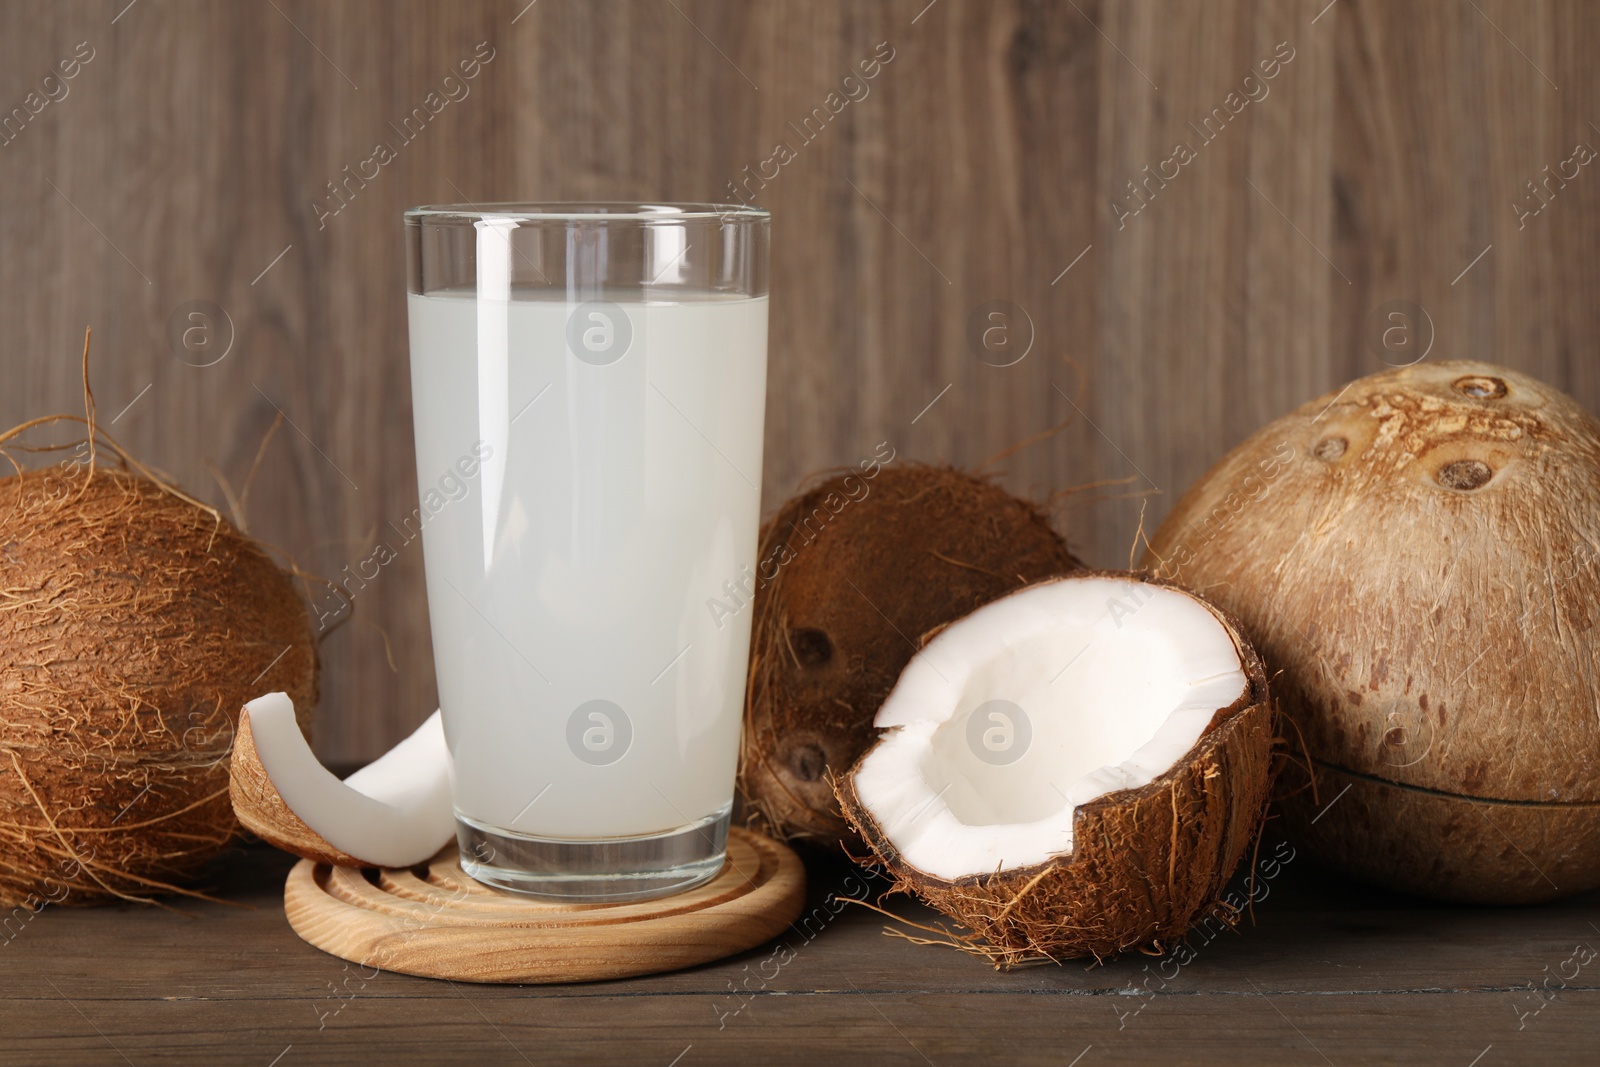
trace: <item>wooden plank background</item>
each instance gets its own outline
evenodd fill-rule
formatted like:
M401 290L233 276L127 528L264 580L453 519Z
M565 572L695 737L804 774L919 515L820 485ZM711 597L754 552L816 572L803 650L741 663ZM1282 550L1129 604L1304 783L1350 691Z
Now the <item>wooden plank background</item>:
M797 154L758 195L774 211L772 335L764 503L774 508L807 472L861 458L886 439L905 457L970 465L1072 416L1068 429L998 465L1007 486L1042 499L1071 487L1110 482L1057 500L1056 517L1085 557L1103 565L1125 564L1142 507L1154 523L1192 478L1261 422L1390 360L1484 357L1540 375L1600 409L1598 176L1585 167L1532 216L1530 184L1599 138L1595 64L1600 8L1573 0L1120 2L553 0L433 4L287 0L22 3L0 3L0 116L25 108L0 147L0 425L79 406L78 353L85 324L95 327L94 382L103 421L138 454L217 504L224 499L207 464L238 485L280 408L289 420L268 447L247 505L252 531L323 575L365 558L385 526L415 508L400 213L412 203L502 199L727 199L729 185L787 141ZM434 707L419 548L408 547L357 600L357 621L327 641L317 749L337 763L372 757ZM356 163L483 41L495 52L478 77L335 216L319 219L329 183ZM967 338L976 313L997 300L1012 306L1014 340L1033 334L1025 359L1003 368L981 361ZM201 368L174 356L167 323L194 300L216 305L219 363ZM808 143L793 128L884 42L894 58ZM1133 215L1128 189L1183 142L1196 154ZM1405 301L1415 347L1386 352L1374 315ZM1194 129L1233 92L1257 96L1205 143ZM68 83L42 81L83 42L94 54ZM1258 62L1292 52L1269 82L1245 82Z

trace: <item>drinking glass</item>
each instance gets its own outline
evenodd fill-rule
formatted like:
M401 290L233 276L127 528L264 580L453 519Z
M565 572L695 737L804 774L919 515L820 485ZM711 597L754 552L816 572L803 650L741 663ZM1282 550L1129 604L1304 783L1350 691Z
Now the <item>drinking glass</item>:
M403 526L421 533L438 689L449 750L462 867L476 879L497 887L577 902L637 900L683 890L712 878L723 865L745 691L761 483L766 361L769 214L756 208L709 204L546 203L419 207L406 212L411 376L420 508Z

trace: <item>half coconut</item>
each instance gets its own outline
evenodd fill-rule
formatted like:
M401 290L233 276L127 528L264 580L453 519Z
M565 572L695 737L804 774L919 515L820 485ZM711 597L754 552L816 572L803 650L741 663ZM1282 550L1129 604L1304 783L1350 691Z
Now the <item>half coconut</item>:
M1265 673L1254 650L1228 614L1172 583L1142 574L1086 571L1032 585L980 608L941 631L912 659L874 720L884 733L838 784L842 811L898 883L973 931L965 945L999 964L1086 955L1101 957L1181 937L1202 910L1216 901L1260 825L1269 791L1274 728Z

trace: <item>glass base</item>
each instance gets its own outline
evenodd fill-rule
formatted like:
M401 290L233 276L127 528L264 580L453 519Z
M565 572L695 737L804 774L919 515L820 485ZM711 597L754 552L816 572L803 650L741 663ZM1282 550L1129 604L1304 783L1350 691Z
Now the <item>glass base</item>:
M457 813L457 833L462 869L471 877L492 887L566 903L611 903L643 900L682 892L711 880L723 867L731 806L688 826L650 835L591 839L543 838L480 824Z

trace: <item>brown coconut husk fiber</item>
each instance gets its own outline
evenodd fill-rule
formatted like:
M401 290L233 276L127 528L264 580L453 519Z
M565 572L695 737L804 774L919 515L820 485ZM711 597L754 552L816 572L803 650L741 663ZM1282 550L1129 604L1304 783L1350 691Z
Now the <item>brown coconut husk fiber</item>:
M32 420L0 435L0 452L17 473L0 480L0 907L152 900L157 893L192 893L180 885L238 833L229 798L228 759L242 703L265 692L288 691L306 726L317 695L317 662L308 613L288 574L229 521L136 460L96 425L85 343L85 417L64 415ZM88 436L65 445L27 446L17 436L39 425L82 422ZM50 453L76 450L56 465L24 471L11 452Z

